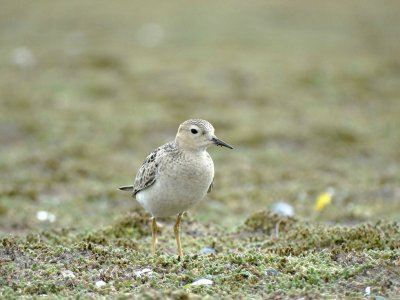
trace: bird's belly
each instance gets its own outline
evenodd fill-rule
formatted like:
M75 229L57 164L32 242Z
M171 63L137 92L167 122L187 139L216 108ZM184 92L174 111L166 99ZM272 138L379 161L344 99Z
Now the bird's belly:
M197 203L205 196L213 178L213 169L202 172L198 172L191 174L187 172L184 174L179 174L179 172L162 173L153 185L148 188L137 193L136 196L137 201L144 207L146 211L156 217L165 217L175 215L185 211Z

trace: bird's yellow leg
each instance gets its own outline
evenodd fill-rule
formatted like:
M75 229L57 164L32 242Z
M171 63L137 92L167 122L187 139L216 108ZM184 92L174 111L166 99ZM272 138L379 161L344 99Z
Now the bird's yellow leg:
M181 259L183 257L183 253L181 245L180 236L180 226L181 220L183 213L179 213L177 217L176 222L174 226L174 231L177 245L178 255Z
M151 227L152 235L152 255L154 256L156 251L157 235L157 227L156 218L154 217L152 217Z

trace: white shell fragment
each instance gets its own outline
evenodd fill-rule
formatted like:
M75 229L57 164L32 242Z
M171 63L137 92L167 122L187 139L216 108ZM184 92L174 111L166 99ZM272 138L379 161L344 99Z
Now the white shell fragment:
M203 279L199 279L195 281L192 283L191 284L192 286L207 285L212 285L213 283L213 281L205 278L201 278Z
M144 268L144 269L137 271L134 272L135 276L138 277L147 276L153 273L153 271L152 270L148 268Z
M290 217L294 215L294 208L290 204L283 202L276 202L278 203L274 203L271 208L272 212L273 212L281 216L285 216Z
M46 221L51 223L55 222L56 218L57 217L53 214L46 211L38 211L36 214L36 218L40 221Z
M369 296L371 293L371 287L369 286L365 288L365 292L364 296Z
M216 254L216 250L213 248L209 247L206 247L202 248L199 252L199 254L204 255Z
M97 280L95 284L96 288L100 288L106 285L106 282L102 281L104 280L99 280L98 282Z
M61 273L61 275L65 278L74 278L76 277L74 273L72 271L68 270L63 270Z
M36 60L33 54L29 48L23 47L18 47L13 50L11 60L13 64L21 68L21 69L34 67L36 63Z

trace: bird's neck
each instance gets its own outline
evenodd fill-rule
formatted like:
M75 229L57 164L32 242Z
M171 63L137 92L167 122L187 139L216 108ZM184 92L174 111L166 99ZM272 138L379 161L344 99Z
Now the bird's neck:
M200 155L198 156L204 155L207 151L207 147L192 147L188 145L183 145L176 141L175 141L177 148L181 151L188 154L189 155Z

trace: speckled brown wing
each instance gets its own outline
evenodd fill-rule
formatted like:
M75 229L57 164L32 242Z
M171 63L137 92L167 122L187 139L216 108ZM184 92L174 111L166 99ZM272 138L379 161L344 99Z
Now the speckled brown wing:
M158 170L160 157L164 155L165 153L170 151L174 149L174 143L170 142L158 148L149 154L143 163L136 176L134 181L133 190L133 195L136 195L140 191L145 189L151 186L156 180L156 175Z
M158 153L160 152L160 148L158 148L148 155L146 159L143 163L138 172L135 178L133 188L133 195L135 195L140 191L147 188L153 184L155 182L157 169L158 166L155 161Z

